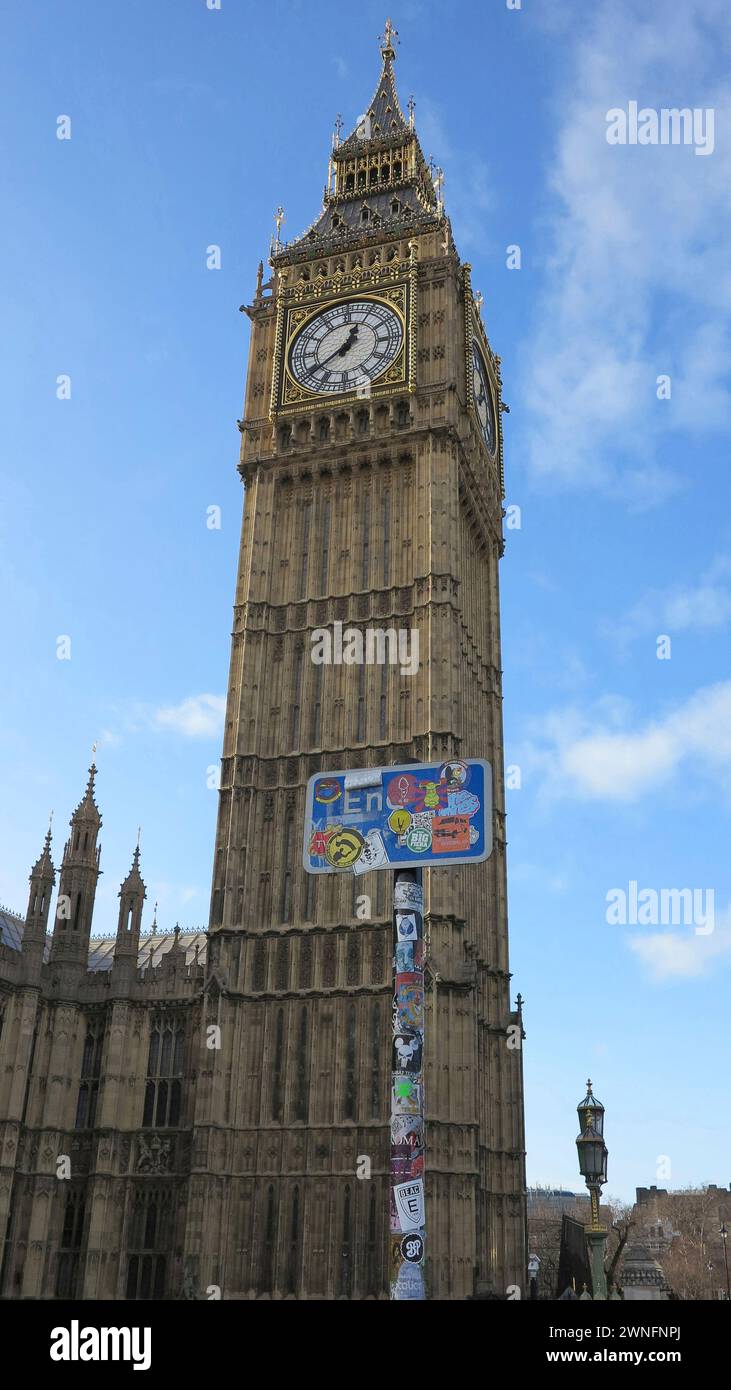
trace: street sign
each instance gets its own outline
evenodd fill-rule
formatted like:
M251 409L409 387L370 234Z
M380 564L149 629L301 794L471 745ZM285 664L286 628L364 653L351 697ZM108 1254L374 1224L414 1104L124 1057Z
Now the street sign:
M490 764L480 759L453 759L445 762L319 773L309 779L306 798L303 861L307 873L351 872L357 874L383 869L410 868L479 862L487 858L492 850L492 772Z

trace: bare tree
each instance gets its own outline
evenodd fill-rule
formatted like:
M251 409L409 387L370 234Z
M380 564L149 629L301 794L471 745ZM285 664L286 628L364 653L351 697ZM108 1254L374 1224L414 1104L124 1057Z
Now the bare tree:
M606 1204L610 1214L610 1222L605 1261L605 1268L607 1288L608 1298L615 1287L619 1288L619 1270L623 1253L630 1231L635 1224L632 1205L615 1198L609 1197Z

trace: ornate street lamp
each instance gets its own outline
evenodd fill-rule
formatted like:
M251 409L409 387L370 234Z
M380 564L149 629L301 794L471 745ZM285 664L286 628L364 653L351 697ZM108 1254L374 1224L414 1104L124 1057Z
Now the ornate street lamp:
M608 1233L607 1229L600 1224L599 1211L601 1188L607 1181L607 1169L608 1151L603 1137L604 1107L593 1095L591 1079L587 1081L587 1094L577 1108L581 1132L576 1140L580 1170L589 1191L591 1203L591 1224L586 1230L586 1237L589 1248L594 1299L606 1299L607 1295L604 1263L605 1249Z
M726 1278L727 1290L727 1300L731 1303L731 1287L729 1283L729 1272L727 1252L727 1243L728 1231L723 1221L719 1231L723 1241L723 1247Z

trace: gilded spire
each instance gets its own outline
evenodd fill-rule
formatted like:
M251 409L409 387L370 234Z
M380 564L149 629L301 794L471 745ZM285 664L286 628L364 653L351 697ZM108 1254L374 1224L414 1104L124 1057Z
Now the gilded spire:
M394 43L399 43L398 32L394 27L390 18L387 17L384 34L378 38L381 45L381 53L385 63L395 60L396 55Z

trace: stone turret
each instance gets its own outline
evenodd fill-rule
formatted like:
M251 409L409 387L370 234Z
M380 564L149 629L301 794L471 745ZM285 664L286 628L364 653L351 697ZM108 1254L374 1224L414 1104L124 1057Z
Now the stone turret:
M53 889L56 881L55 869L51 856L51 830L49 826L41 854L32 869L29 877L30 889L21 949L26 968L26 978L30 981L38 981L40 977Z
M99 867L101 849L97 842L102 819L93 794L97 767L92 763L85 793L70 820L71 835L65 846L60 875L60 883L50 960L55 964L63 963L86 968L97 882L101 871Z

